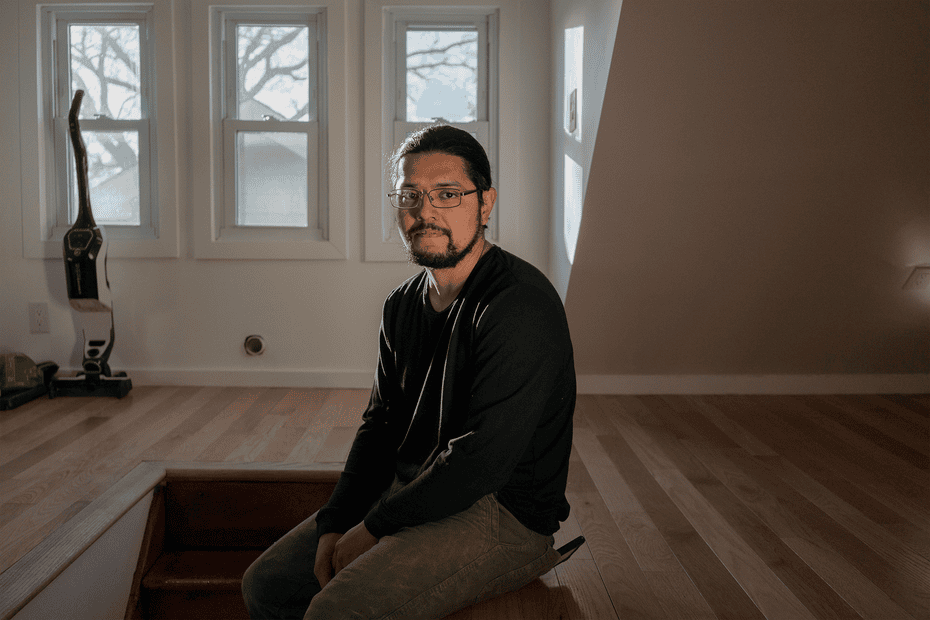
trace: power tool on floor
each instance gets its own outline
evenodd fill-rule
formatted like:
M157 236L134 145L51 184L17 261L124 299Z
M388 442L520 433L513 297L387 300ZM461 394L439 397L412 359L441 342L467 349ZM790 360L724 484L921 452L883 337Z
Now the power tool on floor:
M12 409L48 393L48 387L59 367L54 362L48 361L37 364L24 354L18 353L0 354L0 411Z
M111 396L122 398L132 389L131 381L124 372L112 373L108 363L114 342L113 300L107 276L107 241L104 229L96 224L91 206L88 182L88 164L86 147L80 131L78 114L84 94L84 90L76 90L69 113L69 131L76 164L79 211L74 224L65 234L63 253L69 302L83 326L84 341L82 371L75 377L55 377L49 386L49 397L62 396ZM101 327L100 314L109 314L109 325Z

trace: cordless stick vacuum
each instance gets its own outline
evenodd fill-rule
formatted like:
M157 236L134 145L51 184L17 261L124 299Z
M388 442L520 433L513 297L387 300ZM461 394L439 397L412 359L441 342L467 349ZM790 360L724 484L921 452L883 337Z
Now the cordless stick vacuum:
M75 223L65 235L63 252L68 296L72 309L88 318L99 316L95 313L109 313L109 330L92 325L95 321L85 320L83 330L84 341L82 371L76 377L55 377L49 387L49 397L62 396L111 396L122 398L130 391L132 384L126 373L111 373L108 360L113 347L115 334L112 306L112 296L106 272L107 242L104 229L98 226L94 219L89 195L87 151L79 127L78 114L84 94L84 90L76 90L69 112L69 131L76 162L79 210ZM88 334L88 328L101 332Z

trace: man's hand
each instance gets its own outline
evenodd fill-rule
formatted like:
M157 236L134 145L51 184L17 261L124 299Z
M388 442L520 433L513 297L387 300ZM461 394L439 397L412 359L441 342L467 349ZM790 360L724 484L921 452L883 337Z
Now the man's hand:
M339 539L335 544L335 552L333 555L332 565L335 574L347 566L358 557L374 546L379 541L368 530L364 522L360 522Z
M327 533L319 537L314 569L314 573L321 587L325 587L335 574L334 565L334 555L337 543L343 535L338 533Z

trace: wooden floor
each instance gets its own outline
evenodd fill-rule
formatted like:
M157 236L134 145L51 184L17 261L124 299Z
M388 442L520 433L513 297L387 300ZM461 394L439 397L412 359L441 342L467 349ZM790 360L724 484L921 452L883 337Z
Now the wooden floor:
M573 558L519 593L454 614L456 620L487 618L530 619L696 618L801 620L810 618L916 620L930 617L930 497L928 483L930 396L579 396L568 494L573 511L557 537L561 542L583 532L588 542ZM254 462L343 462L368 394L361 390L137 387L124 399L61 398L39 400L0 414L0 572L143 460Z

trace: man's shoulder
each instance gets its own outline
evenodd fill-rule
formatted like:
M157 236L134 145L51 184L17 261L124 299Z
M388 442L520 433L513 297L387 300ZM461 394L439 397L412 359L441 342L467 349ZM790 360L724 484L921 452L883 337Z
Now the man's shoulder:
M561 298L546 276L537 268L527 261L499 248L494 248L494 255L476 279L465 303L465 312L476 329L485 329L506 324L507 329L540 329L561 331L568 328Z
M487 271L477 284L479 289L483 289L494 296L499 295L514 296L529 295L533 297L540 296L561 307L561 300L554 287L542 271L529 262L496 246L494 255Z

